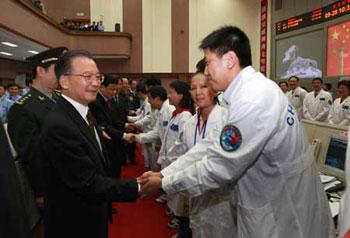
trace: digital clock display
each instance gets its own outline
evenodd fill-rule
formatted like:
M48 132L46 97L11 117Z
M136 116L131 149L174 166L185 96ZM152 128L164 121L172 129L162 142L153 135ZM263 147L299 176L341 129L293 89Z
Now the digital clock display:
M350 0L342 0L326 6L322 8L319 8L307 13L294 17L281 21L276 23L276 35L280 34L303 28L309 26L318 24L339 17L346 15L350 13Z

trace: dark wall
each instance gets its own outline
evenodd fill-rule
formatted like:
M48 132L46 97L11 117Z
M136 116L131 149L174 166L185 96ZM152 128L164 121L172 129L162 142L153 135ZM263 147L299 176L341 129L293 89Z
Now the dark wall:
M64 17L68 19L76 19L80 18L85 19L89 19L90 17L90 0L40 0L43 4L48 16L52 18L59 23L62 22ZM79 18L76 14L79 13L84 13L84 16L80 17Z
M27 63L11 60L0 58L0 82L6 83L15 79L17 75L21 74L30 73L31 71L30 67Z

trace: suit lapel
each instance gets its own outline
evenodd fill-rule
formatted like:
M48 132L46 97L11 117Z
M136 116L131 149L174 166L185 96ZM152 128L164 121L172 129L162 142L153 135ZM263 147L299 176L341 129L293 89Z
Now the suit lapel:
M97 140L90 130L86 122L81 116L77 110L66 100L62 97L61 97L57 103L61 104L72 120L85 138L89 141L92 146L92 147L99 156L103 165L104 164L105 167L105 161L106 161L105 157L98 144ZM100 136L100 140L102 144L102 140ZM97 129L95 125L96 131Z

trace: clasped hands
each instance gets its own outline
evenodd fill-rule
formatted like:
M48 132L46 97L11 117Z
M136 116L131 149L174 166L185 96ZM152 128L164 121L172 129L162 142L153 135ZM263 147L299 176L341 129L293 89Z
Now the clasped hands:
M139 193L140 198L143 199L149 199L156 196L160 195L161 191L161 183L163 176L160 172L156 172L148 171L143 174L139 177L137 178L137 182L141 185L141 189Z
M135 124L131 123L125 123L125 131L127 132L124 138L124 139L127 143L131 143L136 142L136 138L134 133L131 132L134 132L136 128L137 128Z

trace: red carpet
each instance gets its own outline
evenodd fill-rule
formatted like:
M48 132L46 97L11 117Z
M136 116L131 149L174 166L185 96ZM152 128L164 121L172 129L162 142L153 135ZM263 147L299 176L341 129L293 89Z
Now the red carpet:
M145 201L140 199L135 203L114 203L113 206L118 209L118 213L113 218L113 224L110 224L109 229L109 238L166 238L171 237L178 231L167 228L167 223L169 222L170 218L165 215L166 206L155 203L154 199ZM143 173L145 170L142 156L140 152L140 146L137 146L137 165L135 166L128 164L123 167L122 176L124 178L135 178Z

